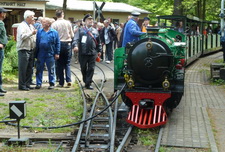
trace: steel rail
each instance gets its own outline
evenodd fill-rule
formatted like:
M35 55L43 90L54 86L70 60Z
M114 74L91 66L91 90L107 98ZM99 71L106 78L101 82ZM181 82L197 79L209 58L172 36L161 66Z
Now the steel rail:
M92 106L91 113L87 119L86 117L86 119L88 123L86 127L85 141L85 145L88 141L89 136L90 138L91 123L96 116L100 115L105 111L108 109L109 111L109 130L108 134L110 137L110 139L109 148L112 149L111 151L113 151L114 147L115 139L116 119L115 113L117 115L118 100L118 98L122 91L126 85L125 83L122 89L117 91L117 95L115 97L110 104L103 91L104 83L106 82L105 79L105 74L103 70L98 66L97 67L102 71L103 77L103 78L100 85L100 88L94 80L93 83L95 84L97 91L98 91L93 104L94 106ZM95 102L97 102L97 100L100 96L103 98L106 103L106 105L102 111L94 115L93 116L94 112ZM75 143L77 146L76 150L74 147L72 151L77 151L79 146L80 140L82 138L77 138ZM115 101L117 102L115 107L114 114L114 118L113 119L113 115L111 107L112 105ZM80 135L80 137L83 136L81 135L83 130L81 132L79 129ZM83 123L83 127L84 129L84 125Z
M114 121L112 128L112 137L115 137L116 131L116 125L117 119L118 105L118 98L117 98L115 103L114 112L114 116L113 123ZM115 138L112 138L110 145L110 152L114 152L115 144ZM118 96L119 92L119 91L117 91L116 93Z
M100 63L100 64L105 66L109 68L113 73L115 71L108 65L101 62Z
M162 137L163 127L160 127L159 135L157 141L156 145L155 152L158 152L160 148L161 141Z
M133 127L134 126L130 126L127 131L121 143L117 149L116 152L122 152L123 149L125 145L127 140L131 134Z
M93 115L95 111L97 102L100 97L101 96L102 96L107 106L109 105L109 102L107 98L103 92L104 84L106 81L105 77L105 73L99 66L95 66L98 67L101 72L102 72L103 76L102 80L101 81L100 88L97 83L93 80L93 82L97 90L98 91L93 104L91 109L90 116L90 117L93 116ZM86 147L88 142L89 137L90 139L90 133L92 128L91 128L93 120L93 119L87 122L88 123L86 129L85 142ZM109 133L110 139L112 138L111 134L112 130L113 120L113 116L111 107L108 108L109 114Z
M87 107L87 105L85 93L82 86L81 82L75 73L71 71L75 76L81 91L83 100L83 107L84 111L83 109L82 121L86 119ZM72 152L76 152L77 151L79 146L79 142L81 137L84 126L84 123L81 123L80 125L76 139L76 140L72 149Z

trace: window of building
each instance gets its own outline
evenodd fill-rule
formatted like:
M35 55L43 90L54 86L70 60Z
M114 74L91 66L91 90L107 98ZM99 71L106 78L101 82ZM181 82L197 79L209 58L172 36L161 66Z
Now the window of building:
M112 23L116 23L115 22L119 23L119 19L112 19Z
M74 22L74 18L73 17L69 17L68 20L71 21L72 24Z

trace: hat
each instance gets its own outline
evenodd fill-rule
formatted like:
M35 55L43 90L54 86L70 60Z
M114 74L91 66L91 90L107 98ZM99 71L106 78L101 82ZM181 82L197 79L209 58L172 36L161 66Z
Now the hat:
M93 19L91 18L93 18L90 14L86 14L83 19L84 23L87 18Z
M10 10L5 9L1 7L0 8L0 12L5 12L3 13L10 11Z
M137 17L141 14L140 13L135 11L131 13L132 16Z
M150 18L146 17L144 17L144 20L150 20Z

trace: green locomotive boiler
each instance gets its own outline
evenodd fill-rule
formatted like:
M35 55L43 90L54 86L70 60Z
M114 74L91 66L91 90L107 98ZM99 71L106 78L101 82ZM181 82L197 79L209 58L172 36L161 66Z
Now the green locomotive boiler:
M146 34L142 35L139 41L127 44L125 48L119 48L115 50L114 57L114 90L120 90L126 82L126 87L122 92L121 96L125 104L131 108L128 115L127 122L141 128L151 128L165 124L167 120L167 111L176 107L179 103L182 97L184 91L185 61L185 54L186 40L183 34L173 30L167 29L160 29L157 27L149 27Z

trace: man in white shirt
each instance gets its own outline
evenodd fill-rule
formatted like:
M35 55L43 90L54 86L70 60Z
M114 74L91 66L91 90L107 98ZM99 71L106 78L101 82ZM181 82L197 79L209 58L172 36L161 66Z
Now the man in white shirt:
M36 38L36 34L37 30L31 25L34 20L34 15L36 14L32 11L28 10L24 12L24 21L22 21L19 25L17 29L17 40L18 60L18 64L19 78L18 89L21 90L28 91L31 89L33 89L30 85L31 80L32 76L33 58L34 60L33 54L34 56L34 50Z

